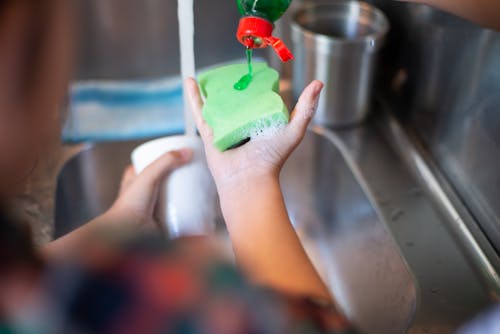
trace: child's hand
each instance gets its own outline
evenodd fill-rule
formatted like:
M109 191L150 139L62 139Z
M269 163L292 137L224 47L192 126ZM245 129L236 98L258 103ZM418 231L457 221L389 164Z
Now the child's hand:
M184 149L166 153L150 165L140 175L135 175L135 171L131 168L127 169L124 175L118 199L107 212L65 236L58 239L45 246L43 251L46 257L53 258L71 256L74 252L86 247L89 242L104 229L127 230L133 234L142 230L146 231L160 227L154 216L154 211L158 197L160 186L166 177L175 169L189 162L193 156L190 149Z
M274 135L254 138L249 142L238 148L222 152L213 146L213 134L211 129L205 121L202 115L203 104L197 83L194 79L187 79L185 83L197 126L204 143L208 164L220 193L250 182L272 178L277 179L283 164L305 135L306 129L314 114L323 84L318 81L312 82L304 91L291 115L290 123Z
M120 191L117 199L113 206L105 215L111 220L122 226L144 228L157 227L159 223L155 221L154 213L154 209L156 205L160 185L169 174L174 170L189 162L192 157L192 153L189 149L167 152L146 168L141 174L137 175L132 166L128 167L123 176Z

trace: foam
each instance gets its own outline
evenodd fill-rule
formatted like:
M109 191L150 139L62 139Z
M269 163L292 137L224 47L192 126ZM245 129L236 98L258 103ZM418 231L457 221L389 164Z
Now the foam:
M250 130L249 136L251 140L266 139L277 136L281 132L283 131L287 124L286 122L281 119L262 119L255 122Z

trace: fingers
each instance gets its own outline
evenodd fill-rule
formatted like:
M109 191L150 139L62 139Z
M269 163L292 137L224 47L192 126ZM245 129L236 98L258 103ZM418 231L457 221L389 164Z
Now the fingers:
M171 151L166 153L159 158L147 167L141 172L133 186L143 187L148 188L155 185L164 179L164 177L177 168L189 162L192 158L192 150L188 149L180 149L182 150Z
M180 150L167 152L151 164L138 175L134 179L129 186L124 189L113 206L109 211L114 213L119 216L121 220L138 222L142 224L147 223L152 221L153 213L158 197L161 183L168 174L176 168L181 166L188 162L192 159L192 152L189 148ZM124 176L124 184L129 176L130 169L127 169Z
M202 114L203 103L201 97L198 85L196 81L192 78L185 79L185 88L187 92L190 105L195 121L197 127L202 139L206 143L211 143L212 139L212 130L205 121Z
M188 97L190 102L190 106L191 106L193 110L201 110L203 107L203 102L200 94L198 85L195 79L193 78L187 78L184 83L186 89L188 93Z
M313 117L316 110L323 84L322 82L315 80L305 88L299 99L295 108L292 112L289 126L289 130L287 133L291 140L296 143L300 142L304 136L308 126Z

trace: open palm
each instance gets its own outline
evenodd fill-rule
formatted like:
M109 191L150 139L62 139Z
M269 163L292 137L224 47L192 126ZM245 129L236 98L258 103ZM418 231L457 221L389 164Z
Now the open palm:
M221 152L213 145L213 134L212 130L205 121L202 115L203 104L197 82L193 79L187 79L185 83L198 130L204 143L207 161L219 191L228 186L240 184L244 181L251 180L255 178L277 177L285 161L304 137L307 127L315 112L319 95L323 86L322 82L316 81L312 82L304 91L291 115L291 119L289 124L271 135L254 138L249 142L237 148Z

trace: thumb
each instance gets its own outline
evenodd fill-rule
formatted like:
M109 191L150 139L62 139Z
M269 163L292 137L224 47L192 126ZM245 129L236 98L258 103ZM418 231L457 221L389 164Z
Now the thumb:
M323 87L323 83L317 80L315 80L304 89L294 109L291 114L291 119L289 125L289 131L286 132L289 138L293 143L298 144L304 136L308 126L312 119L316 111L321 91Z

